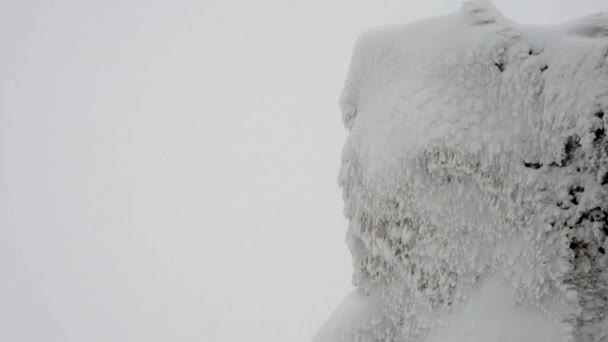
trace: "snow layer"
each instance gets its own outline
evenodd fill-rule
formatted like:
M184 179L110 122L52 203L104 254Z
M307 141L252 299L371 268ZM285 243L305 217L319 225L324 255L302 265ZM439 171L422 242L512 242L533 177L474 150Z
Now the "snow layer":
M376 293L366 299L357 298L360 313L348 315L352 300L347 299L317 336L316 342L355 341L552 341L598 341L607 339L608 287L607 265L608 203L608 142L605 134L608 106L608 14L599 14L554 27L523 26L506 19L486 1L466 2L458 13L399 26L372 30L357 41L341 101L344 124L349 130L339 178L349 222L347 241L353 256L354 271L353 282L363 293Z

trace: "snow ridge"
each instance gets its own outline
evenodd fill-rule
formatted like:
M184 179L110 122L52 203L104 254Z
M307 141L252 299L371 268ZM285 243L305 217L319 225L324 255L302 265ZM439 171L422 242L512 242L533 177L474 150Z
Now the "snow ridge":
M339 333L345 341L424 341L440 335L450 320L464 310L480 290L502 278L508 289L501 291L514 306L520 307L560 327L559 336L565 341L600 341L608 336L606 318L608 311L607 239L608 229L608 142L606 135L608 103L608 14L599 14L555 27L536 27L519 25L502 16L488 1L465 2L460 13L367 32L357 41L340 103L349 136L343 150L339 183L343 190L344 212L349 221L347 241L354 259L353 284L364 292L379 292L379 309L360 327ZM530 334L530 341L555 340L552 334ZM523 341L519 334L513 341ZM330 341L318 336L316 341Z

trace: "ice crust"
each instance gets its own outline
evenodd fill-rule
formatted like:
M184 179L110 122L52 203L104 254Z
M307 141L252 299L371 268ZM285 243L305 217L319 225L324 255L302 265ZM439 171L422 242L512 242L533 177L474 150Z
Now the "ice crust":
M608 142L605 135L608 107L608 13L594 15L554 27L523 26L506 19L487 1L466 2L458 13L392 27L375 29L363 34L356 43L340 104L348 136L343 152L339 183L343 190L344 212L349 221L347 240L354 261L353 284L364 293L375 292L367 319L355 326L339 323L343 316L335 315L322 330L326 332L333 326L349 326L333 334L318 334L314 341L487 341L475 328L446 334L445 328L458 321L485 320L483 309L466 309L476 302L500 300L514 312L525 311L540 322L536 331L533 325L521 335L505 337L504 341L555 341L555 334L565 341L603 341L608 339L606 317L608 310L607 242L608 226ZM505 317L504 325L515 324Z

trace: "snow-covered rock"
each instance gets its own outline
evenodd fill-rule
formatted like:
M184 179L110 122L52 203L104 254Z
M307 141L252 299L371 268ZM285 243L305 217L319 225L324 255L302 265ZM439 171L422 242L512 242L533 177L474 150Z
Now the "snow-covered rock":
M608 332L608 256L608 141L605 133L608 115L608 14L599 14L554 27L521 26L505 18L486 1L466 2L458 13L368 32L357 41L341 101L343 120L350 133L344 148L339 181L344 193L345 215L349 220L347 241L353 256L355 290L315 337L315 342L360 341L514 341L606 341Z

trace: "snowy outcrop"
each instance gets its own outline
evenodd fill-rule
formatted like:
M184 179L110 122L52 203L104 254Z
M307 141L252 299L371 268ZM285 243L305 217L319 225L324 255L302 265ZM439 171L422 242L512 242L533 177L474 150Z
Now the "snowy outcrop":
M606 135L608 107L608 14L600 14L555 27L521 26L505 18L486 1L469 2L456 14L370 31L357 41L341 102L344 123L350 132L344 148L339 182L343 190L345 215L349 220L347 241L353 256L356 304L347 299L315 338L315 342L360 341L596 341L608 341L608 255L608 141ZM359 312L349 316L347 307L356 307Z

